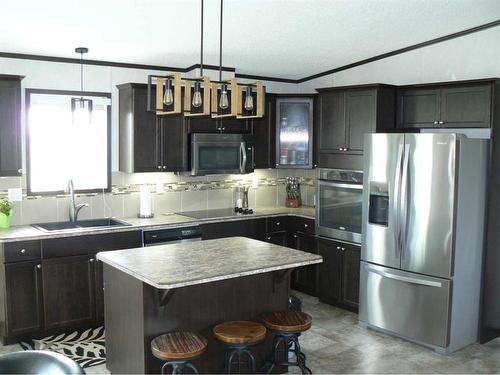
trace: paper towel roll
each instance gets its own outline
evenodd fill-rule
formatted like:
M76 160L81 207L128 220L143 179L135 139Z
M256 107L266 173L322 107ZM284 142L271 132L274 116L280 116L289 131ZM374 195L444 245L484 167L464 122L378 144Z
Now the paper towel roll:
M149 185L141 185L140 188L140 208L139 217L152 217L153 215L152 213L151 194Z

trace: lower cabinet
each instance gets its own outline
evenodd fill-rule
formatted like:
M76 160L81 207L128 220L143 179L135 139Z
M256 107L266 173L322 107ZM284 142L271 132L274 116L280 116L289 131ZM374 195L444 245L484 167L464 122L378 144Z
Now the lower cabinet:
M322 301L352 310L357 311L359 304L360 248L359 246L354 245L322 238L318 238L317 243L318 254L323 257L323 263L319 264L318 287L318 297Z
M202 239L205 240L229 237L240 236L251 238L264 241L266 238L266 219L263 218L259 219L252 219L228 221L224 222L203 224L201 225Z
M315 295L317 294L317 285L318 265L311 265L309 266L301 267L295 270L292 275L292 288L308 294ZM300 232L297 232L292 235L292 240L290 246L298 250L310 253L317 254L316 239L314 235L305 234Z
M37 261L22 262L9 264L5 264L5 311L6 315L4 320L5 324L3 336L10 336L19 335L28 332L38 331L42 329L43 325L42 294L42 282L41 263L38 259Z
M20 337L24 338L56 333L60 331L100 325L104 319L104 301L102 263L95 259L96 253L101 251L140 247L142 243L142 231L137 231L58 238L39 241L24 241L0 244L0 250L4 263L0 265L0 300L4 302L4 308L0 310L0 332L3 343L16 342Z
M45 330L62 326L91 324L95 319L96 314L95 289L95 261L94 256L83 255L83 256L61 257L42 261L43 276L44 316Z
M266 238L268 243L269 242L277 245L286 246L288 245L288 236L286 231L278 231L280 232L276 232L268 233L267 238Z

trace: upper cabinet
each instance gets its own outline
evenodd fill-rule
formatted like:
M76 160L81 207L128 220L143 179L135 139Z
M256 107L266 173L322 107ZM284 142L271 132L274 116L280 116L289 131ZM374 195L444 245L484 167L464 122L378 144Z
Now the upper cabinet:
M423 87L407 87L398 89L397 102L397 127L402 129L415 128L487 128L491 126L492 116L492 98L493 82L458 84L427 85Z
M377 132L390 131L394 129L395 111L395 87L383 85L375 85L377 86L347 87L320 89L318 98L319 110L319 167L362 169L362 159L364 139L364 134Z
M172 115L160 117L151 112L147 112L147 84L124 84L119 86L119 135L120 171L129 173L144 172L176 172L188 170L188 140L187 129L183 115Z
M254 158L255 168L274 168L276 163L276 130L275 118L276 96L272 94L266 93L265 104L265 114L263 118L257 119L252 119L251 122L252 133L254 137L254 145L255 149Z
M288 96L286 97L278 96L276 100L276 168L313 168L313 139L314 101L313 96Z
M0 169L0 176L18 176L22 175L21 136L21 81L24 77L20 76L4 75L0 75Z

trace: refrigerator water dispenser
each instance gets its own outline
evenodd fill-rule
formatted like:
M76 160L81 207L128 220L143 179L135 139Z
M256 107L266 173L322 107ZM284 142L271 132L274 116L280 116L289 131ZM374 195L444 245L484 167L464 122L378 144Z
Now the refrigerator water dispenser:
M379 225L388 226L389 205L388 184L384 183L370 182L369 208L369 212L368 219L369 223Z

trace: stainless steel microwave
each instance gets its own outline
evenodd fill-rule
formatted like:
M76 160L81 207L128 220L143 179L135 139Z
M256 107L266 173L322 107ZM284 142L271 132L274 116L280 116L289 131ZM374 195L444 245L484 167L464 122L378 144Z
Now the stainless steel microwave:
M233 134L195 133L191 135L191 175L196 176L212 174L244 174L254 172L254 146L252 136L245 134Z

